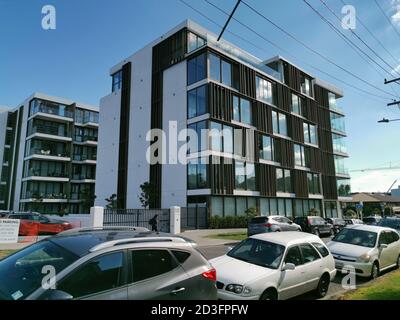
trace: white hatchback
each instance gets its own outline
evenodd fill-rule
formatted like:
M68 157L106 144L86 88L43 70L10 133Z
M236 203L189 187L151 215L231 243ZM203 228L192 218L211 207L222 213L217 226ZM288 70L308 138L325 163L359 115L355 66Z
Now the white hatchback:
M252 236L243 241L225 255L211 260L211 263L217 271L217 278L218 298L227 300L238 299L254 300L259 299L287 299L311 291L315 290L319 297L324 297L328 290L330 282L336 275L334 259L327 248L319 237L307 233L290 231L281 233L268 233Z

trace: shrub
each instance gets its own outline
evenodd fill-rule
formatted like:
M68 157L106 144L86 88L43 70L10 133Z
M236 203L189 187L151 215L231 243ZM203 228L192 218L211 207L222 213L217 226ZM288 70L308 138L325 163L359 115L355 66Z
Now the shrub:
M247 228L248 222L248 217L246 216L228 216L224 217L218 216L211 216L209 219L209 228L212 229L217 229L238 228Z

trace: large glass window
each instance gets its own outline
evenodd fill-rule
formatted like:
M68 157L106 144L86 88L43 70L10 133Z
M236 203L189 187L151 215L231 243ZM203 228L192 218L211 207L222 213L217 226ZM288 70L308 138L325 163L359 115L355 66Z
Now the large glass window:
M235 96L233 96L233 116L234 120L240 122L251 125L251 105L249 100Z
M201 158L197 159L193 159L189 160L188 165L188 189L197 189L206 188L207 186L207 167L206 163L207 163L206 158Z
M345 133L345 125L344 116L332 112L330 113L331 127L332 129L341 132Z
M188 153L193 153L202 151L206 149L207 126L207 122L205 121L202 121L194 123L188 125L188 134L189 138L188 145Z
M233 154L233 147L234 131L232 127L215 122L210 122L210 130L209 134L210 138L210 144L211 150L216 151L228 153Z
M215 54L210 52L209 57L209 76L211 79L237 89L238 87L238 66L234 65Z
M337 188L338 196L344 197L348 197L351 196L351 190L350 179L337 179Z
M336 174L348 174L348 170L345 164L345 159L347 158L335 155L334 158L335 168Z
M306 115L306 110L305 106L304 99L299 96L295 94L292 94L292 101L291 108L292 112L305 117Z
M311 79L305 75L303 74L302 74L300 79L301 93L306 94L304 95L312 96L312 88Z
M347 149L345 141L345 137L335 134L332 133L333 149L333 151L343 153L347 153Z
M265 79L261 78L257 76L256 79L256 93L257 99L259 99L271 104L275 104L274 93L274 87L273 83Z
M205 45L206 41L201 37L191 32L188 32L188 44L187 52L189 53Z
M221 82L226 85L231 86L232 86L232 68L231 64L223 60L221 60Z
M288 136L287 125L287 118L285 114L274 111L272 111L272 117L273 133L282 135L287 136Z
M320 185L319 174L309 173L307 175L308 186L308 190L309 194L320 194Z
M197 88L189 91L188 94L188 119L205 114L207 109L206 100L206 85Z
M303 145L295 144L294 145L295 165L298 166L305 167L309 167L309 149L305 148Z
M236 161L235 166L235 185L236 189L247 190L255 191L256 190L256 186L255 167L253 163L243 163L245 162Z
M204 53L193 58L188 60L187 82L189 86L190 85L206 78L206 54Z
M277 191L280 192L290 193L293 191L292 188L291 174L290 170L278 168L276 170L276 175Z
M260 135L259 138L259 158L262 159L266 160L275 161L274 152L274 140L271 136Z
M112 92L114 92L121 89L122 85L122 70L120 70L112 75Z
M309 123L304 122L303 124L304 136L304 142L316 145L318 144L317 135L317 131L316 126Z

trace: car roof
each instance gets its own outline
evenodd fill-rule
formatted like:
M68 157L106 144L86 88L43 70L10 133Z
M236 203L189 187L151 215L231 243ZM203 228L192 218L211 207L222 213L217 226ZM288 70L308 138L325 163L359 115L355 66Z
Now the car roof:
M119 245L125 245L129 243L136 244L153 242L156 243L167 242L194 243L194 241L183 237L170 234L150 231L145 228L103 227L105 228L83 229L75 229L60 233L44 240L50 241L58 245L79 256L83 256L94 251L111 247L115 247Z
M255 235L250 237L251 238L265 241L269 241L280 244L286 246L308 242L314 242L316 241L320 243L321 239L317 236L312 234L296 231L289 231L285 232L264 233Z
M347 228L354 229L364 231L376 232L378 233L385 230L393 230L390 228L384 227L372 225L364 225L358 224L356 225L350 226Z

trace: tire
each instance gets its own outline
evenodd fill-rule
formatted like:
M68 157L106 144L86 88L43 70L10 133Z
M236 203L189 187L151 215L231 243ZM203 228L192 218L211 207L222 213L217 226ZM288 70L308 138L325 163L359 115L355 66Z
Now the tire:
M323 274L319 281L318 286L316 290L316 294L318 298L322 298L325 297L329 289L330 281L330 276L327 274Z
M280 231L282 230L278 229L274 232L282 232Z
M399 257L398 257L396 266L398 270L400 267L400 254Z
M261 295L260 300L277 300L277 294L274 289L268 289Z
M372 268L371 269L371 274L370 279L373 280L378 278L380 273L379 269L379 265L378 262L375 261L373 264Z
M318 229L315 229L313 233L315 233L313 234L317 236L320 237L320 233Z
M298 232L302 232L302 229L297 229Z

